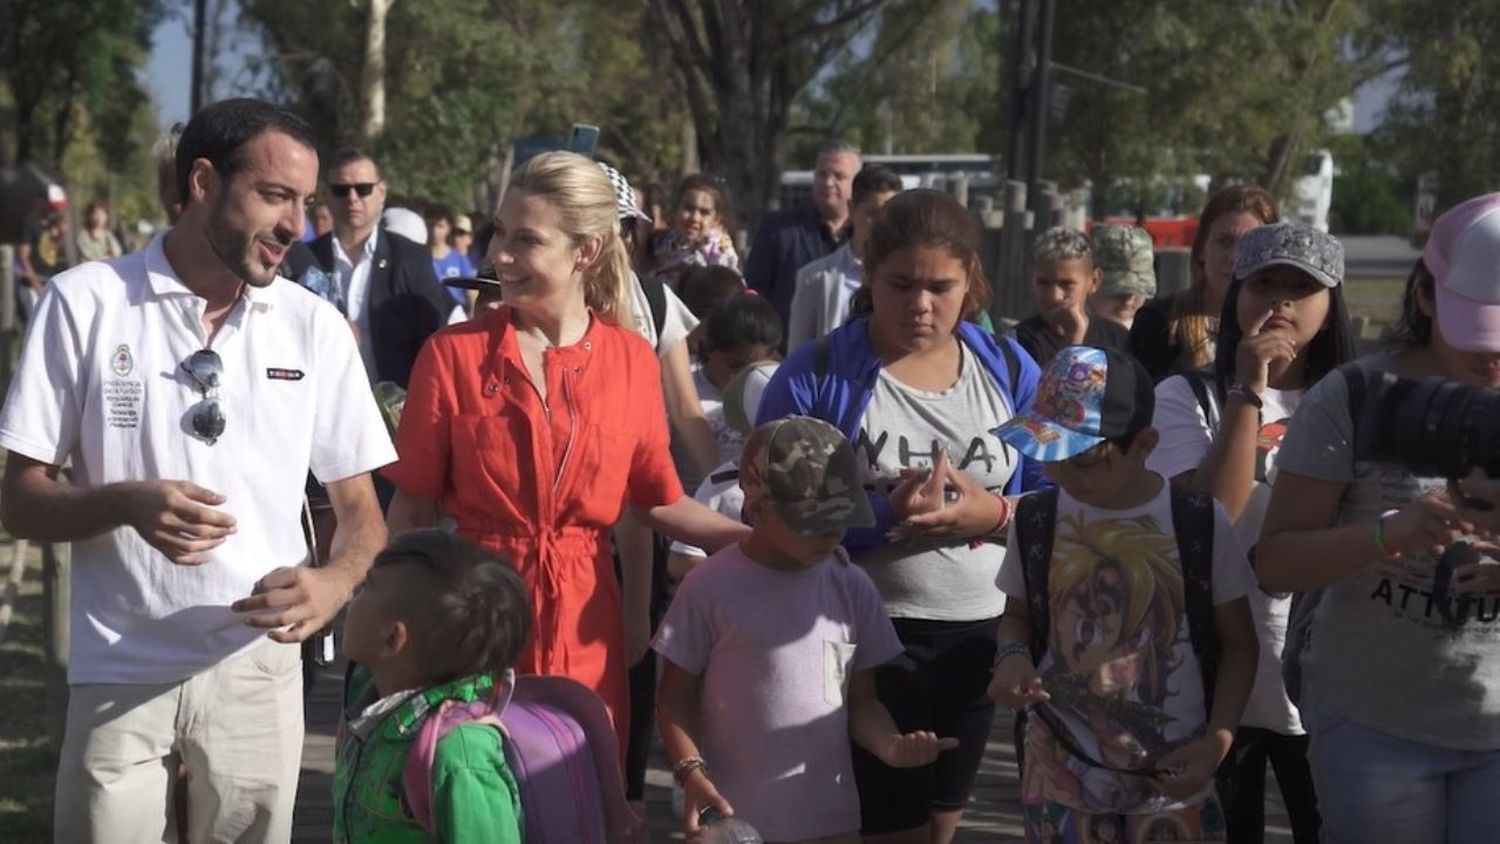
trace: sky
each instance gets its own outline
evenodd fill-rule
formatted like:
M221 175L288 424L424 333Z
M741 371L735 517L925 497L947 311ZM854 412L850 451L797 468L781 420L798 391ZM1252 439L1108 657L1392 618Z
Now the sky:
M170 19L159 25L153 36L153 50L145 72L148 87L157 105L159 122L164 129L188 117L190 97L191 62L191 40L188 33L188 20ZM1376 126L1384 108L1400 81L1400 74L1390 74L1361 88L1354 97L1354 129L1359 132L1368 132ZM232 78L243 69L243 58L230 53L225 64L226 75Z

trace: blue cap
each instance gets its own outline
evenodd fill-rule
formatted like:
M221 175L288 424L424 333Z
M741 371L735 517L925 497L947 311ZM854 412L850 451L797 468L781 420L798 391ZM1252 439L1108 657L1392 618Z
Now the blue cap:
M1099 445L1106 440L1128 437L1148 426L1154 412L1154 388L1149 374L1133 357L1120 351L1077 345L1060 350L1046 366L1033 403L991 433L1027 457L1046 463L1066 460Z

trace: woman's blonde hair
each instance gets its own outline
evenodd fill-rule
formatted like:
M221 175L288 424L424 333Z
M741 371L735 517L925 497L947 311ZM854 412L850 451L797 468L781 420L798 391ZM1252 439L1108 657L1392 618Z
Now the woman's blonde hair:
M591 238L600 238L603 245L600 255L584 272L584 293L588 308L605 321L634 330L631 287L633 283L628 255L616 228L618 223L615 192L606 175L593 160L572 152L549 152L535 156L524 164L512 179L511 188L546 201L558 215L558 227L579 245Z

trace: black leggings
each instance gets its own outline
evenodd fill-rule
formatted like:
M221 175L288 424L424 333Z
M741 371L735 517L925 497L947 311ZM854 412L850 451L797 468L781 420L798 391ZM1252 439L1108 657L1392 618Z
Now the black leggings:
M958 738L960 747L942 754L936 763L919 768L892 769L856 745L853 749L854 772L861 799L862 833L870 835L915 829L927 823L931 812L965 808L987 744L995 707L986 694L992 671L999 618L965 622L892 619L905 650L902 655L875 670L877 693L901 731L930 730L941 736Z
M1237 731L1229 754L1221 766L1217 778L1218 791L1225 810L1229 844L1263 844L1266 767L1268 760L1275 772L1296 844L1317 844L1321 822L1309 764L1306 755L1309 740L1306 735L1286 735L1262 728L1242 727Z
M628 673L630 714L625 759L625 773L627 798L632 801L644 800L644 781L654 734L654 721L658 668L658 657L654 650L648 650L642 660L630 668ZM667 590L669 582L666 563L669 540L654 535L652 590L650 608L650 626L653 636L664 614L670 599Z

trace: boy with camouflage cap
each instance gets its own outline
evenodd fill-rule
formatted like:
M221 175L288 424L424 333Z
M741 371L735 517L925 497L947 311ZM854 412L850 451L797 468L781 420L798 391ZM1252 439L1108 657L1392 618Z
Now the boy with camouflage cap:
M1101 225L1094 229L1093 246L1095 264L1100 273L1099 288L1090 298L1090 305L1097 315L1129 329L1140 306L1153 297L1156 291L1153 242L1149 233L1138 227L1122 225Z
M747 440L740 461L740 484L745 494L744 513L754 530L743 542L722 550L687 574L653 644L664 659L657 714L673 774L686 791L685 829L691 839L699 831L699 812L709 809L748 820L767 841L858 842L860 814L851 761L851 738L891 767L925 766L958 743L926 731L902 735L875 693L873 669L903 652L874 584L862 569L833 556L846 529L873 526L874 516L858 479L855 455L844 435L825 421L793 415L758 427Z

